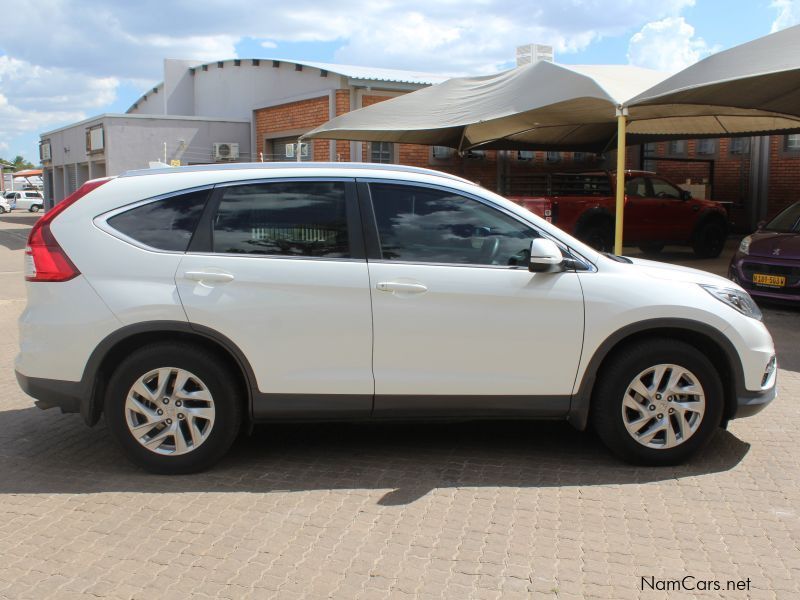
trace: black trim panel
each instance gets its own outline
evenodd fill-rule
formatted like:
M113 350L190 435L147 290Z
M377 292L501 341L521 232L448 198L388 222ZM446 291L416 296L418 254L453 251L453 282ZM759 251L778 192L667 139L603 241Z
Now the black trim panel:
M339 394L269 394L254 392L252 417L257 421L286 420L320 420L333 419L368 418L372 410L374 397L370 394L357 395Z
M483 417L526 418L563 418L567 415L570 405L570 396L541 396L519 395L489 396L439 395L376 395L373 418L405 418L414 416L425 417L479 418Z
M16 378L21 389L28 395L36 399L36 406L44 410L56 407L60 408L62 413L79 413L84 389L81 382L75 382L29 377L15 371Z
M748 417L757 414L776 398L777 394L777 385L773 385L770 389L758 392L754 392L738 393L736 411L731 418L735 419Z
M738 398L747 395L742 364L735 347L720 331L702 322L687 319L671 318L660 318L636 322L613 333L598 347L588 364L577 392L573 395L568 417L568 421L579 430L583 430L587 427L592 392L599 367L605 358L618 343L633 335L653 330L664 329L683 330L704 335L714 341L724 352L733 375L735 392Z

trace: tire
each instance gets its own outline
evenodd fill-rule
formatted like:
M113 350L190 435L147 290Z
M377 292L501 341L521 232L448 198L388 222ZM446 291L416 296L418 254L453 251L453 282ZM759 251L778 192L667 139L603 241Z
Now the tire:
M639 246L640 250L646 254L657 255L661 253L664 247L664 244L652 243L646 243Z
M209 468L226 453L239 433L242 417L242 400L241 385L215 354L196 346L178 343L156 343L138 349L121 362L109 380L104 405L105 418L111 432L127 457L135 464L153 473L166 474L194 473ZM140 428L136 437L131 428L135 426ZM145 441L152 444L154 451L144 446ZM183 380L187 381L179 390L175 387ZM180 448L178 434L184 439Z
M0 206L0 214L4 214L6 211L4 207Z
M724 223L718 219L713 219L702 224L696 232L692 246L695 254L701 258L715 258L719 256L724 248L726 236L726 229Z
M40 206L38 205L32 205L29 210L31 212L35 213L39 211L40 210Z
M579 228L577 236L583 242L595 249L601 252L610 252L613 250L614 236L613 229L610 223L603 221L593 221Z
M617 456L630 463L656 466L681 464L706 445L721 423L724 403L723 387L716 369L703 353L687 343L667 338L651 338L626 346L612 356L600 374L592 397L591 420L602 442ZM699 397L688 393L680 396L670 396L665 388L671 377L682 372L688 372L677 383L683 383L682 389L692 390L686 385L692 381L704 397L704 412L697 409L685 410L685 406L700 407ZM661 386L654 386L656 376L642 375L658 365L670 365L677 368L664 371ZM638 381L640 389L650 387L653 395L645 398L630 388ZM675 445L670 445L668 428L673 432ZM648 438L654 431L658 432L648 442ZM682 429L684 433L682 442L679 433ZM632 404L639 408L635 409L628 408Z

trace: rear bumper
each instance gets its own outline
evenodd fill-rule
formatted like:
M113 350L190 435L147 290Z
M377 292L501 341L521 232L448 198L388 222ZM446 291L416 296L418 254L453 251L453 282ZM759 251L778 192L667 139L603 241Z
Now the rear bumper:
M15 370L17 381L24 392L37 400L36 406L44 410L56 407L60 408L62 413L79 413L81 409L81 403L83 396L83 388L80 382L76 382L30 377Z

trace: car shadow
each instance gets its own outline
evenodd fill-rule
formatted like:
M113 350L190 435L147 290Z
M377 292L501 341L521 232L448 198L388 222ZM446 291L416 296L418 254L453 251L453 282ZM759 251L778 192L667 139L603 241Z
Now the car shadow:
M382 505L408 505L434 489L489 486L536 488L567 486L634 485L727 471L737 466L751 447L728 432L720 429L704 452L690 462L678 467L647 468L626 465L610 455L593 434L578 432L563 422L502 421L428 424L372 423L283 424L257 427L251 436L243 436L217 466L204 473L180 476L154 476L128 463L111 439L103 423L89 430L78 416L33 408L0 412L0 493L52 493L79 494L115 491L139 493L180 492L248 492L259 493L345 489L386 490L378 503Z

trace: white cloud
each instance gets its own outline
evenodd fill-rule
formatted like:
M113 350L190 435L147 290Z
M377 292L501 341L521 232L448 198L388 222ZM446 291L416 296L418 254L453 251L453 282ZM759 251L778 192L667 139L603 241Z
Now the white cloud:
M716 50L708 45L702 38L695 36L695 28L685 21L684 17L668 17L661 20L648 23L630 39L628 53L629 63L637 66L650 68L669 73L674 73L696 62Z
M775 32L788 27L800 23L800 1L796 0L772 0L770 6L778 11L778 14L773 23L772 22L771 32Z
M274 42L267 40L260 42L260 46L264 48L271 49L276 48L277 44Z

